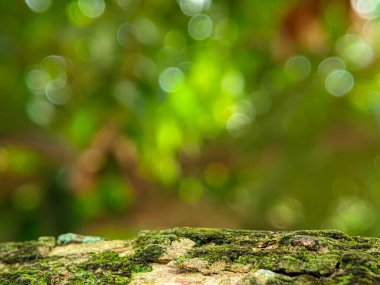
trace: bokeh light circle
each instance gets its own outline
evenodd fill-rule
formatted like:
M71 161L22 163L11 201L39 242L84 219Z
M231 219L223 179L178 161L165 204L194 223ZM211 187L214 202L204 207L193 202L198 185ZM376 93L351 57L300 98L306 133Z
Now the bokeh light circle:
M249 118L246 114L240 113L234 113L228 120L226 126L227 130L231 135L235 137L239 137L246 133L251 123L251 118Z
M22 211L27 211L32 210L37 208L41 202L42 198L42 191L38 186L31 184L25 184L15 190L12 194L12 203L14 207Z
M356 35L349 34L344 36L338 40L336 46L337 50L340 55L347 63L351 67L358 70L363 69L370 65L374 59L374 53L372 47L362 38Z
M133 26L129 23L124 23L118 27L116 38L117 36L117 41L118 41L120 45L127 49L133 49L136 45L136 41L134 37L133 30Z
M308 77L310 73L311 69L311 64L309 60L304 56L293 56L286 61L284 69L285 73L289 79L296 81L302 80Z
M188 24L188 31L191 37L196 40L204 40L210 37L212 33L213 29L213 22L210 17L204 14L197 14L191 18Z
M41 13L47 11L50 7L52 3L52 0L25 0L25 2L29 8L33 11L37 13Z
M48 73L45 71L41 69L31 69L27 74L25 80L28 87L31 92L36 93L43 93L47 84L48 84L51 79Z
M344 61L341 58L337 57L330 57L325 59L319 64L318 69L318 73L322 78L326 78L329 74L336 70L344 70L346 66L345 65Z
M99 17L100 16L104 13L106 6L104 0L78 0L78 4L80 9L82 13L88 17L93 18Z
M160 34L157 26L154 22L147 18L140 18L135 21L133 25L133 29L134 35L138 40L140 42L144 44L152 44L158 41L160 37Z
M56 105L63 105L68 102L71 96L71 92L70 88L66 85L62 85L62 82L58 80L53 80L47 84L45 91L45 94L48 100L52 103Z
M229 94L233 96L237 96L244 92L245 82L244 77L242 73L238 71L228 71L223 77L221 81L221 90L227 94Z
M118 101L127 107L131 107L133 108L136 103L137 102L140 95L139 89L137 87L132 81L127 80L123 80L116 83L114 87L113 94Z
M329 93L334 96L340 97L345 95L351 91L354 85L354 78L351 73L345 70L336 70L329 74L325 82L325 87L328 93Z
M379 10L380 2L379 0L351 0L351 5L354 11L361 17L365 19L371 19L375 18L380 15L379 14Z
M55 113L55 109L53 105L48 102L44 100L34 100L27 104L27 114L30 119L30 120L39 125L46 126L50 124L54 117Z
M190 16L196 14L201 13L205 6L206 2L206 0L180 0L179 3L181 9L183 13Z
M162 71L159 77L159 84L162 89L166 92L170 93L175 92L179 90L184 80L184 75L182 71L178 68L174 67L169 67Z

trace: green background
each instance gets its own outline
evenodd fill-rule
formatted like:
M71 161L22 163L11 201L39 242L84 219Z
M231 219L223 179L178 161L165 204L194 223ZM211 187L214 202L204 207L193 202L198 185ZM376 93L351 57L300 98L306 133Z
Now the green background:
M125 237L140 229L180 226L200 226L279 230L333 228L359 235L380 235L379 211L380 197L380 78L378 57L380 53L379 1L312 1L132 0L94 0L62 1L40 0L12 1L0 0L0 240L23 240L70 231L114 237Z

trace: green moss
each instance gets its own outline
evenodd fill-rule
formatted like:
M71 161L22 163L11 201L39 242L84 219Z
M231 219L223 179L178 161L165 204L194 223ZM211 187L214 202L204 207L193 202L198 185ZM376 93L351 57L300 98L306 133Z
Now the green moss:
M64 257L58 256L50 257L45 254L56 245L53 238L43 238L37 241L0 244L0 261L7 270L0 269L0 285L24 284L126 284L132 280L135 274L150 271L153 263L161 262L160 257L175 240L191 239L195 244L175 260L177 265L184 270L204 272L202 268L187 266L194 258L203 260L202 266L206 269L216 261L223 261L227 269L232 271L242 265L247 265L253 270L248 274L246 284L260 284L264 277L266 284L380 284L380 240L375 238L351 237L337 231L305 231L283 232L180 228L159 231L142 231L136 240L125 244L129 251L133 245L133 253L129 255L121 255L113 251L106 251L96 254L87 254L84 263L71 262L70 256ZM66 236L70 239L67 243L83 243L83 236L74 235Z
M185 227L183 228L176 228L159 231L145 231L140 234L137 241L139 243L143 243L147 242L150 243L169 244L173 241L182 238L186 238L195 242L198 247L209 244L215 244L219 245L236 243L241 244L254 245L270 237L274 233L267 231L261 231L237 230L205 228L189 228Z
M366 254L362 252L350 256L347 252L368 249L379 245L377 240L369 239L368 241L350 237L338 231L329 230L313 231L276 232L236 231L232 230L202 229L181 228L168 230L159 232L160 240L165 240L168 236L170 241L182 238L189 238L195 242L196 246L185 255L177 260L177 264L183 263L186 259L197 258L205 260L210 264L217 261L223 261L229 264L238 263L251 265L252 269L257 270L261 269L270 270L284 276L291 276L299 284L314 283L315 279L324 280L322 284L330 284L343 283L349 280L356 280L354 276L362 275L361 281L364 285L368 282L375 282L379 271L379 258L376 258L376 252ZM341 276L335 276L338 268L347 270L347 273L352 272L343 280ZM144 239L148 240L152 238L145 232ZM349 271L353 267L356 271ZM155 235L156 231L149 234ZM358 254L363 258L358 258Z
M228 246L218 246L212 245L200 248L196 248L190 251L187 256L189 258L199 258L207 260L210 263L220 260L230 263L238 263L251 265L253 269L266 269L287 274L302 274L323 275L328 274L334 271L336 264L339 260L339 256L335 254L324 254L322 259L318 253L312 252L287 252L281 249L275 250L261 250L257 251L247 247L241 247L232 245Z
M75 273L75 275L70 278L70 281L82 282L88 282L88 280L100 280L107 283L98 283L101 284L125 284L129 281L133 274L150 271L152 268L150 264L156 262L160 256L164 253L164 249L158 245L153 244L145 246L138 245L140 246L132 256L119 256L119 254L109 251L104 252L100 254L95 255L87 261L78 265L80 271ZM88 284L86 283L77 283L80 284ZM99 284L97 283L88 283L91 284Z
M151 269L151 263L156 262L160 256L164 253L165 249L157 244L146 243L135 243L135 251L134 255L122 257L112 251L108 251L98 254L94 254L85 262L77 264L72 264L66 267L69 282L73 284L126 284L130 281L133 274L150 271ZM52 246L51 240L41 239L42 240L22 243L11 243L1 244L1 261L9 264L8 268L11 273L0 271L0 285L23 284L33 285L46 284L51 284L53 278L66 278L59 275L62 270L64 260L60 261L58 257L47 258L43 256L43 250L47 245ZM65 239L65 242L59 244L74 243ZM79 239L74 235L75 243Z
M206 260L210 263L220 260L229 263L239 263L251 265L253 269L266 269L287 274L300 274L323 275L329 274L335 270L335 267L341 257L333 253L327 253L321 256L321 252L315 252L327 242L324 240L319 240L317 237L331 236L345 239L345 235L339 235L335 232L325 232L316 231L312 233L312 237L316 237L315 239L298 235L305 232L297 232L284 238L284 236L280 237L280 233L262 232L215 230L206 230L195 232L187 229L174 231L177 236L190 238L197 243L197 247L188 252L186 258L200 258Z
M0 243L0 260L4 263L10 264L17 263L29 262L43 257L42 251L45 248L49 249L55 246L55 239L52 237L41 237L36 241L18 242Z
M24 266L20 268L16 269L11 273L0 273L0 284L25 284L36 285L49 284L52 277L52 273L48 267L44 267L36 265L37 266Z
M375 284L380 284L380 278L366 270L366 269L363 268L359 270L355 269L351 271L345 271L335 275L333 275L324 279L322 284L340 284L338 285L355 284L366 285L366 284L370 285Z
M153 231L141 231L138 235L136 242L136 247L142 247L153 244L158 244L162 246L166 246L170 245L173 241L178 239L178 236L169 232Z
M274 273L270 271L266 270L260 270L255 273L255 275L246 277L241 284L259 285L263 284L263 279L265 280L265 284L272 285L293 285L295 284L292 278L290 277Z
M350 269L355 268L365 268L377 274L379 273L378 260L377 260L369 254L363 253L357 254L359 253L350 252L352 253L346 253L342 256L339 267L342 268Z
M88 284L95 285L99 284L100 285L106 284L119 285L126 284L130 282L130 278L121 276L115 275L106 272L101 274L79 269L73 276L71 276L69 280L70 284L83 285Z

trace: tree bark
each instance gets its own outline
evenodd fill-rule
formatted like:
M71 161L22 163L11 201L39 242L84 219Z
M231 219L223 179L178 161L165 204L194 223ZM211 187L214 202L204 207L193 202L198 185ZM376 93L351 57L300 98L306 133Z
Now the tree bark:
M52 237L41 237L36 241L1 243L0 248L0 284L127 284L310 284L380 284L380 238L349 236L339 231L326 230L281 232L192 228L175 228L159 231L141 231L135 239L127 240L107 240L97 237L69 234L61 235L56 239Z

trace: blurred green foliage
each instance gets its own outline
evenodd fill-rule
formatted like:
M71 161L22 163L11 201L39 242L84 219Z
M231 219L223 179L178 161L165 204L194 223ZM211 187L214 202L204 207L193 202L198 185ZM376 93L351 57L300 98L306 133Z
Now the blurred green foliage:
M27 0L0 2L0 240L20 239L81 229L87 223L106 216L116 220L146 201L148 192L170 193L191 206L207 201L238 215L236 226L257 229L337 228L352 234L379 235L380 177L380 82L379 63L380 1L313 1L151 0L74 0L70 1ZM158 212L166 207L164 203L156 206Z

